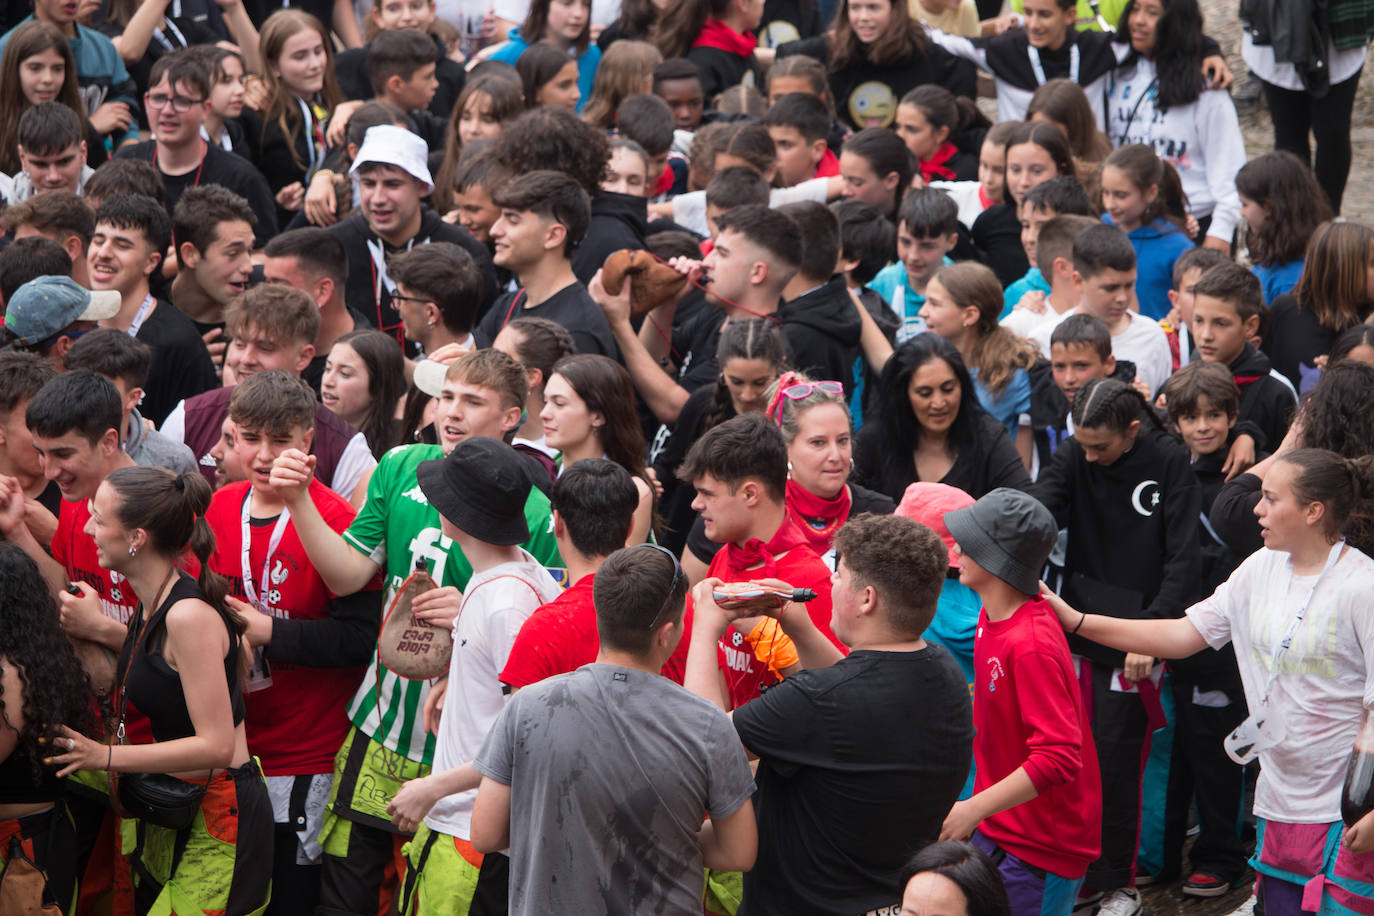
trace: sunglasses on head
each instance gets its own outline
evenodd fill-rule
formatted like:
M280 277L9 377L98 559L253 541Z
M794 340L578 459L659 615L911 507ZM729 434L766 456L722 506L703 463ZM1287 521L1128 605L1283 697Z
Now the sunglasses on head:
M665 547L657 544L643 544L638 546L656 550L669 557L673 564L673 578L662 605L649 626L651 631L657 628L660 624L683 575L683 571L677 557Z
M798 382L788 386L780 391L781 395L790 399L797 400L805 398L817 390L838 395L843 394L843 384L837 381L827 380L826 381Z

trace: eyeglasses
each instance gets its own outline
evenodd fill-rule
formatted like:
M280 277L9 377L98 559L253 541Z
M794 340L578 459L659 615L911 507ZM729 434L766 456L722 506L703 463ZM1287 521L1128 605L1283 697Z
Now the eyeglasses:
M817 390L838 395L843 394L843 384L837 381L827 380L826 381L804 382L799 382L782 389L780 395L795 400L803 399Z
M162 93L145 94L145 101L150 109L159 110L164 108L170 103L175 112L185 114L195 105L203 103L204 99L194 99L179 95L169 96Z
M668 609L683 574L683 570L676 556L666 548L657 544L642 544L641 547L645 547L659 551L671 559L674 569L673 578L662 606L649 626L651 631L660 626L665 613Z
M397 293L392 293L389 298L393 301L408 301L424 303L434 302L432 298L401 295Z

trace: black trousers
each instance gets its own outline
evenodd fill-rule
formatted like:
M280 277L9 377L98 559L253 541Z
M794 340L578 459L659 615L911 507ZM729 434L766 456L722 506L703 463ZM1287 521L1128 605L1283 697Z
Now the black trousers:
M1091 666L1093 694L1092 729L1099 763L1102 793L1102 840L1100 858L1089 866L1084 885L1088 890L1109 892L1130 885L1139 838L1142 756L1148 725L1148 717L1140 694L1110 690L1114 669L1084 659L1083 664Z
M1230 704L1221 708L1193 704L1194 683L1174 674L1175 730L1166 805L1162 878L1170 879L1179 873L1191 802L1196 801L1200 831L1190 853L1191 871L1231 880L1241 877L1247 867L1241 825L1245 778L1244 768L1231 761L1223 749L1223 739L1246 718L1247 708L1241 688L1226 691Z
M394 861L396 833L354 822L350 826L348 850L345 858L325 854L320 873L318 904L314 911L317 916L376 916L386 889L388 864Z
M1352 161L1351 122L1353 105L1360 77L1358 70L1352 77L1331 86L1325 97L1315 98L1309 92L1289 90L1262 81L1274 128L1275 148L1291 152L1313 167L1318 183L1326 192L1334 211L1339 215L1343 195ZM1308 134L1316 141L1316 154L1314 163Z

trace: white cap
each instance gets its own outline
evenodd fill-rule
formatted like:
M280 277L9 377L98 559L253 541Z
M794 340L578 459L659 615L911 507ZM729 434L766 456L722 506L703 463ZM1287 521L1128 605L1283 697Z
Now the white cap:
M434 398L440 397L448 369L448 365L432 360L426 359L416 362L413 373L413 382L416 388Z
M387 164L401 169L426 186L426 194L433 193L434 183L428 167L428 146L422 138L407 129L394 125L377 125L368 129L358 153L349 171L350 176L355 175L365 164Z

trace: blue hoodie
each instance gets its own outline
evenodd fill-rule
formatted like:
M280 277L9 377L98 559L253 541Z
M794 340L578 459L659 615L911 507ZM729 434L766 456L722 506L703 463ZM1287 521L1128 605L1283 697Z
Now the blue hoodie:
M1183 253L1195 247L1190 239L1172 223L1158 218L1151 224L1143 225L1127 234L1135 250L1137 258L1137 272L1136 293L1140 313L1158 322L1172 310L1167 294L1172 288L1172 273L1175 262ZM1109 215L1104 214L1101 219L1109 225L1113 224Z
M580 56L573 54L578 64L579 74L578 87L581 95L575 110L581 112L592 93L595 74L600 62L602 51L593 41ZM507 42L498 47L491 55L492 59L502 61L514 66L521 55L531 44L519 34L519 26L509 30Z
M1042 291L1047 295L1051 292L1049 283L1046 281L1038 267L1032 266L1025 275L1008 286L1004 292L1004 307L999 317L999 321L1003 320L1009 316L1025 294L1032 291Z

